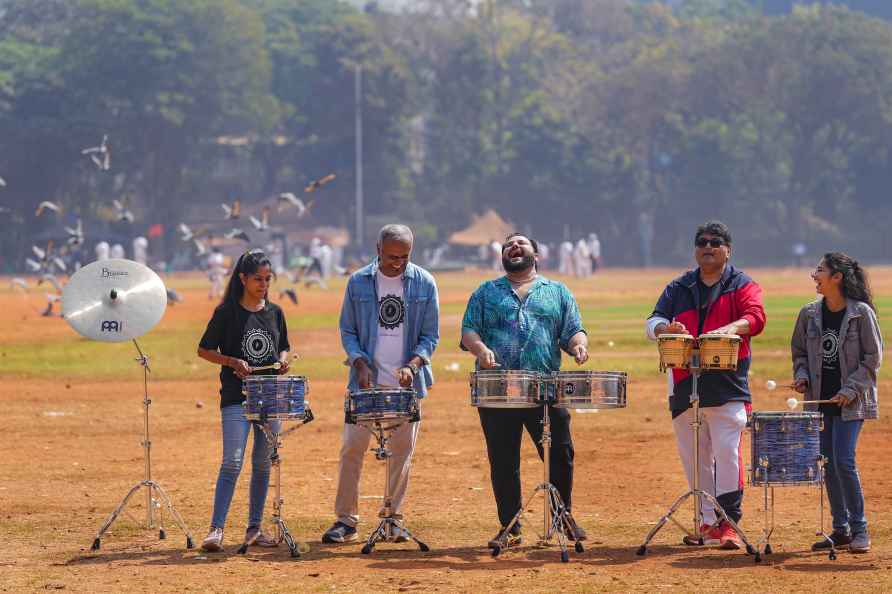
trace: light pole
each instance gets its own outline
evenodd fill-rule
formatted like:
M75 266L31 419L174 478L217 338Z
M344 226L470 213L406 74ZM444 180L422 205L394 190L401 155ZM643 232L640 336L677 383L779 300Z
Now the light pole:
M363 190L362 131L362 66L358 62L355 66L355 171L356 175L355 188L356 214L356 242L361 254L364 247L364 222L363 218L364 202Z

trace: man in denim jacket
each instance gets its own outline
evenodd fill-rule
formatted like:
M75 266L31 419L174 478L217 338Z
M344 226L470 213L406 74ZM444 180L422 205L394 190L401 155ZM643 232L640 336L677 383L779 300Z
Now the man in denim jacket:
M377 245L378 259L352 274L347 286L340 316L340 334L350 370L348 390L352 391L376 387L413 388L420 400L425 396L433 382L430 360L439 340L439 310L437 285L429 272L409 262L414 239L411 229L403 225L388 224L379 233ZM336 521L323 535L322 542L349 542L357 539L359 485L364 453L368 450L371 434L367 429L345 422L340 456L338 489L335 504ZM400 510L406 493L411 462L419 429L419 422L401 424L389 441L392 453L388 479L392 501L393 518L401 519ZM397 540L404 540L404 534L399 534Z

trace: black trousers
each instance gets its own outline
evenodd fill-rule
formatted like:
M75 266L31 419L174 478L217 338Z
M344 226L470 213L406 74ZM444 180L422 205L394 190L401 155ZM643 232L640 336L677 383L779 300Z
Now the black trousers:
M497 506L499 519L503 527L508 524L521 507L520 456L521 441L524 426L534 442L541 460L543 456L543 449L541 444L543 409L538 407L518 409L478 408L479 415L487 446L492 486ZM549 406L552 441L550 455L550 481L558 490L565 505L570 509L572 488L574 451L570 431L570 412L565 409L556 409Z

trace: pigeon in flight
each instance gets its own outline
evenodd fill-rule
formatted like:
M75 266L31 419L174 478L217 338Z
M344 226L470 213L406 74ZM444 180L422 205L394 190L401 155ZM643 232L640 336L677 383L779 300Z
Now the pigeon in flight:
M124 206L123 202L115 199L112 202L116 217L119 222L126 221L132 223L134 220L134 216L132 212Z
M246 242L250 243L250 238L245 232L238 228L234 228L224 234L227 239L239 239Z
M108 171L110 167L110 149L108 143L108 135L103 135L101 143L99 146L86 148L81 151L81 154L85 155L89 155L94 164L101 170Z
M197 251L197 255L200 257L206 255L208 251L204 243L197 239L192 239Z
M277 196L277 208L278 212L282 212L287 209L296 207L298 218L302 218L307 210L307 207L301 199L291 192L282 193Z
M240 216L240 200L235 200L232 205L224 204L220 204L225 213L225 218L228 220L238 219Z
M77 225L73 228L65 226L64 229L68 235L67 243L72 246L82 245L84 242L84 238L83 227L81 219L77 219Z
M287 296L296 306L298 303L298 299L296 291L292 288L286 288L279 291L279 297Z
M29 287L26 279L19 277L14 277L10 280L10 284L12 288L23 291L28 289Z
M37 284L39 286L46 282L52 285L55 290L59 293L63 292L61 284L56 276L50 273L44 273L38 281Z
M171 288L166 288L166 292L168 304L173 305L177 303L182 303L183 299L181 295L175 290Z
M267 231L269 227L269 208L265 206L262 210L261 219L259 220L253 216L249 217L250 221L256 230L261 231Z
M304 192L311 193L332 181L336 178L336 175L332 173L325 176L319 179L312 181L305 187Z
M57 204L50 201L44 201L39 204L37 209L35 213L36 216L41 216L45 211L49 210L54 212L58 214L62 211L61 206Z

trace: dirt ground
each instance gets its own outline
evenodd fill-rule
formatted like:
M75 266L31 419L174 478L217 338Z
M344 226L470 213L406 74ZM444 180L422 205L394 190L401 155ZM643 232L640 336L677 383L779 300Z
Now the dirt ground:
M877 591L892 591L892 480L888 471L892 426L885 418L864 428L858 453L873 540L872 552L860 556L842 552L834 562L808 549L819 526L819 490L813 486L776 488L774 552L759 564L742 552L680 545L681 532L670 523L657 535L644 558L634 553L649 529L686 488L665 405L665 378L654 373L631 377L628 408L574 416L572 423L576 452L574 514L590 535L584 552L561 564L556 545L536 546L536 533L541 531L542 497L533 500L525 523L524 544L493 560L484 544L498 530L483 439L476 411L468 404L467 371L470 361L457 350L458 307L481 278L450 274L442 279L443 336L435 367L441 379L423 406L423 419L405 511L408 527L432 547L426 554L411 544L380 543L371 556L359 554L360 544L324 545L318 539L332 521L345 380L328 372L316 380L312 369L294 369L311 379L310 405L317 419L288 436L282 452L285 517L294 536L311 548L299 560L289 558L287 548L250 550L244 557L235 553L246 522L248 461L237 488L226 529L226 551L220 555L185 549L185 537L165 513L166 540L159 540L157 529L144 529L144 491L138 494L103 539L100 552L88 550L99 525L143 474L141 370L126 350L114 372L93 379L81 373L2 373L3 359L21 349L33 349L39 359L40 345L69 341L73 353L84 346L62 320L36 317L32 302L10 291L0 292L0 399L7 419L0 454L0 591L150 592L423 591L464 592L539 591ZM151 398L152 475L168 493L198 544L207 532L221 450L216 371L195 359L196 334L157 360L197 366L190 379L167 379L163 366L156 363L149 386ZM597 290L574 286L581 300L616 304L640 296L650 302L669 275L611 270L599 277ZM169 280L186 297L184 303L172 308L152 334L205 323L211 310L202 284L186 277ZM368 455L361 486L361 536L374 528L383 489L383 464ZM342 284L327 293L309 291L288 317L337 312ZM304 352L342 358L335 327L328 330L309 330L301 336ZM754 541L763 528L762 490L747 486L743 527ZM524 438L522 469L525 498L540 480L543 471L528 438ZM789 286L788 271L765 271L766 289ZM643 345L628 358L656 357L654 348ZM460 373L439 372L448 361L461 361ZM880 399L892 388L888 372L883 372ZM689 527L692 513L689 504L676 517ZM891 271L874 284L889 287ZM790 293L809 292L807 283Z

